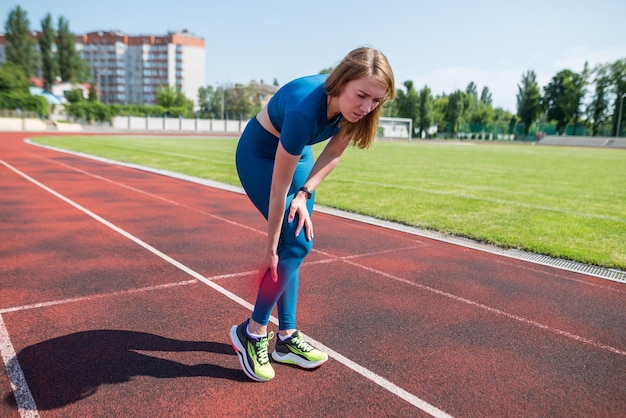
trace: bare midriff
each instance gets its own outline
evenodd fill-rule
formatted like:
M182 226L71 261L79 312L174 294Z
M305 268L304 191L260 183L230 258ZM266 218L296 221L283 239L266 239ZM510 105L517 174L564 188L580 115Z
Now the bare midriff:
M280 138L280 133L276 130L271 122L266 106L255 116L261 126L267 131L277 138Z

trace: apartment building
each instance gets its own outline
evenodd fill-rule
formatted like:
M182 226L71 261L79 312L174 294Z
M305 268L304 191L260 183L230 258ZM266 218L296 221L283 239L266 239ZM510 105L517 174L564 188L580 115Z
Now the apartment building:
M105 103L118 104L154 104L156 100L156 92L159 87L169 86L181 92L196 104L198 89L205 86L205 44L204 39L196 37L184 30L179 33L172 33L162 36L151 35L131 36L115 31L106 32L98 31L76 36L76 49L80 56L87 61L92 71L93 81L96 85L100 100ZM6 63L6 48L7 42L5 36L0 35L0 64ZM41 33L34 30L30 35L36 40Z
M164 36L147 35L131 36L118 32L108 32L98 31L76 36L76 51L89 63L100 100L105 103L127 104L131 103L152 104L156 103L156 93L159 87L169 86L181 92L196 104L198 89L205 86L205 48L204 39L198 38L184 30L179 33L170 33Z

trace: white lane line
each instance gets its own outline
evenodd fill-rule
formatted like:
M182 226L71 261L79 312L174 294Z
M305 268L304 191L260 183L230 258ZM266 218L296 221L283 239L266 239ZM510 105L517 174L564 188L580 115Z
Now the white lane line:
M430 239L480 251L511 259L524 261L524 263L547 266L558 270L573 272L587 276L595 277L620 283L624 283L624 278L620 275L615 276L612 270L605 271L600 268L594 271L579 268L580 266L565 265L554 262L559 260L552 257L539 255L516 250L504 250L498 247L491 246L467 239L451 237L434 231L423 230L419 228L395 223L374 218L369 216L356 214L328 207L317 205L317 212L324 213L351 220L392 230L404 232L411 235ZM109 164L157 174L206 186L241 194L245 194L242 188L211 180L204 179L170 171L134 164L126 163L93 155L37 143L27 138L23 141L30 145L62 153ZM555 276L561 279L577 281L586 285L599 286L585 281L573 279L571 277Z
M0 354L6 368L11 388L15 397L19 413L22 418L34 418L39 416L36 404L29 388L13 347L10 341L9 335L1 315L0 316Z
M0 315L8 313L40 308L59 305L63 304L94 300L102 298L144 292L173 287L189 285L197 283L197 280L193 279L174 283L170 283L140 288L124 290L86 296L70 298L59 300L32 304L6 308L0 309Z
M472 300L467 299L462 297L405 279L346 259L341 259L345 263L369 271L378 275L392 279L433 293L442 296L452 299L458 302L464 303L492 313L506 317L520 322L529 325L563 336L582 343L588 344L596 348L612 352L626 357L626 351L568 332L525 318L521 316L497 309Z
M199 273L188 267L103 218L24 173L0 159L1 163L14 172L73 207L84 213L150 252L166 261L235 302L251 311L255 307L242 298L206 278ZM329 350L330 356L340 363L388 391L394 394L419 409L435 417L448 418L448 414L431 405L380 376L326 347L318 341L312 340L314 344ZM2 337L2 344L11 345L8 334ZM24 379L24 386L17 389L20 391L26 391L32 397ZM22 375L23 374L12 349L14 362ZM270 319L274 324L278 324L278 320L273 315ZM34 399L32 405L26 403L26 407L34 406Z
M123 183L118 182L113 180L66 164L58 161L39 157L44 160L64 167L77 172L117 186L152 198L158 200L165 202L174 206L181 207L233 225L261 234L266 232L238 222L189 206L172 200L131 186Z

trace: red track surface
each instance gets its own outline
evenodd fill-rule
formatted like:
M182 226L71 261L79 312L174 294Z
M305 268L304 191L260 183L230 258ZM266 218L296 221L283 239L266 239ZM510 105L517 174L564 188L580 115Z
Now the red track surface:
M264 222L244 195L43 149L23 143L24 133L0 134L0 347L5 367L0 367L0 416L13 417L34 412L42 416L287 416L303 414L318 416L423 416L444 413L454 416L626 416L626 287L621 284L486 253L317 212L315 249L302 268L299 326L306 334L331 350L331 360L315 372L275 364L276 378L265 384L246 379L228 340L229 327L245 319L254 297L254 271L263 247Z

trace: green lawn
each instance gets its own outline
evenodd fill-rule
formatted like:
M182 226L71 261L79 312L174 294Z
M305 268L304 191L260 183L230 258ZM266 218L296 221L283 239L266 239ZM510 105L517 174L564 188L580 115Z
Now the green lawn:
M626 269L626 150L542 146L515 144L460 142L378 142L368 151L349 149L339 165L318 190L317 202L324 205L453 235L462 236L501 246L518 248L533 252L611 268ZM111 159L165 169L231 184L239 185L234 166L235 139L140 137L71 137L35 138L38 142L106 157Z

